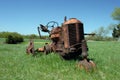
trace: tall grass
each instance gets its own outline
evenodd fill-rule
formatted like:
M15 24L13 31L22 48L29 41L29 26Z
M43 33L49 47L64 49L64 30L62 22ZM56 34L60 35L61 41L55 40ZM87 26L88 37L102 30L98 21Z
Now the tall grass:
M120 57L120 42L88 42L89 50L89 58L92 58L96 64L97 65L97 69L93 72L85 72L85 70L82 70L76 67L77 61L72 60L70 61L66 61L60 58L60 56L56 53L52 53L48 55L42 55L38 54L35 58L31 55L27 55L25 52L25 50L29 40L24 40L27 41L21 44L4 44L4 39L0 39L0 80L119 80L120 76L120 63L119 65ZM41 47L43 46L45 41L43 40L35 40L35 48Z

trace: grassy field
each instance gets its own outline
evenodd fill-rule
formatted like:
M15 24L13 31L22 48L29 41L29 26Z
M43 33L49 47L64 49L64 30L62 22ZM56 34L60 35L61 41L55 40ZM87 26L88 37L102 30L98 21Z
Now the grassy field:
M25 40L25 42L21 44L4 44L4 39L0 39L0 80L119 80L120 76L120 42L88 42L89 50L89 58L92 58L96 64L97 65L97 69L93 72L85 72L85 70L82 70L76 67L77 61L71 60L73 61L67 61L63 60L56 54L52 53L48 55L39 55L35 57L34 57L31 55L26 55L25 51L26 47L28 44L28 40ZM45 41L43 40L35 40L35 48L37 48L43 46Z

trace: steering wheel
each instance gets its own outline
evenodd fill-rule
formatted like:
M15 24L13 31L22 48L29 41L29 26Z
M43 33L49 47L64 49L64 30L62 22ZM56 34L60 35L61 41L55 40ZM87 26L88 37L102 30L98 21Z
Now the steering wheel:
M59 26L58 22L53 21L49 21L51 22L48 22L46 26L49 31L51 31L54 27L58 27Z

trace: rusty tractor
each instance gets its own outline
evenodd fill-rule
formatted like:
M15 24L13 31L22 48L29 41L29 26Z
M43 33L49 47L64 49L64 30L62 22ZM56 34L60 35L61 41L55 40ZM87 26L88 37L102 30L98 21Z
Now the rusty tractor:
M84 30L83 23L75 18L70 18L68 21L65 16L64 20L64 24L63 22L61 26L59 26L57 22L53 21L47 22L49 23L45 26L41 24L40 25L38 28L38 32L41 38L41 34L40 31L46 32L49 33L49 37L51 41L51 43L45 43L45 46L41 47L43 48L39 48L35 50L34 49L34 45L32 40L31 40L29 45L26 50L27 54L32 53L34 56L35 52L43 52L44 54L48 54L52 52L58 53L62 58L66 60L75 59L81 58L78 64L79 67L83 67L87 70L91 69L91 68L95 67L95 63L86 57L88 57L88 48L87 43L85 39L84 35L95 35L93 34L88 34L84 33Z

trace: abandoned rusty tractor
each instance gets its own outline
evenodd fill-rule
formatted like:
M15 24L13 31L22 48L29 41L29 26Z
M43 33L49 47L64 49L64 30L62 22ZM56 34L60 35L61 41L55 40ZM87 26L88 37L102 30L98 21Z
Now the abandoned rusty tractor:
M43 48L38 48L38 49L34 51L34 45L32 40L31 40L29 45L26 50L26 51L29 55L29 53L35 54L35 51L39 52L43 52L44 54L48 54L52 52L56 52L63 58L67 60L74 59L78 59L80 57L82 58L78 64L78 66L83 67L87 70L89 70L91 68L95 67L95 65L92 61L87 58L88 54L87 51L88 53L88 48L84 35L95 35L93 34L85 34L84 31L83 23L75 18L70 18L68 21L66 18L65 16L64 23L60 26L58 26L58 23L54 21L51 21L45 26L41 24L40 23L40 27L38 27L38 31L41 38L40 30L41 31L49 33L49 36L51 40L51 42L49 45L47 42Z

